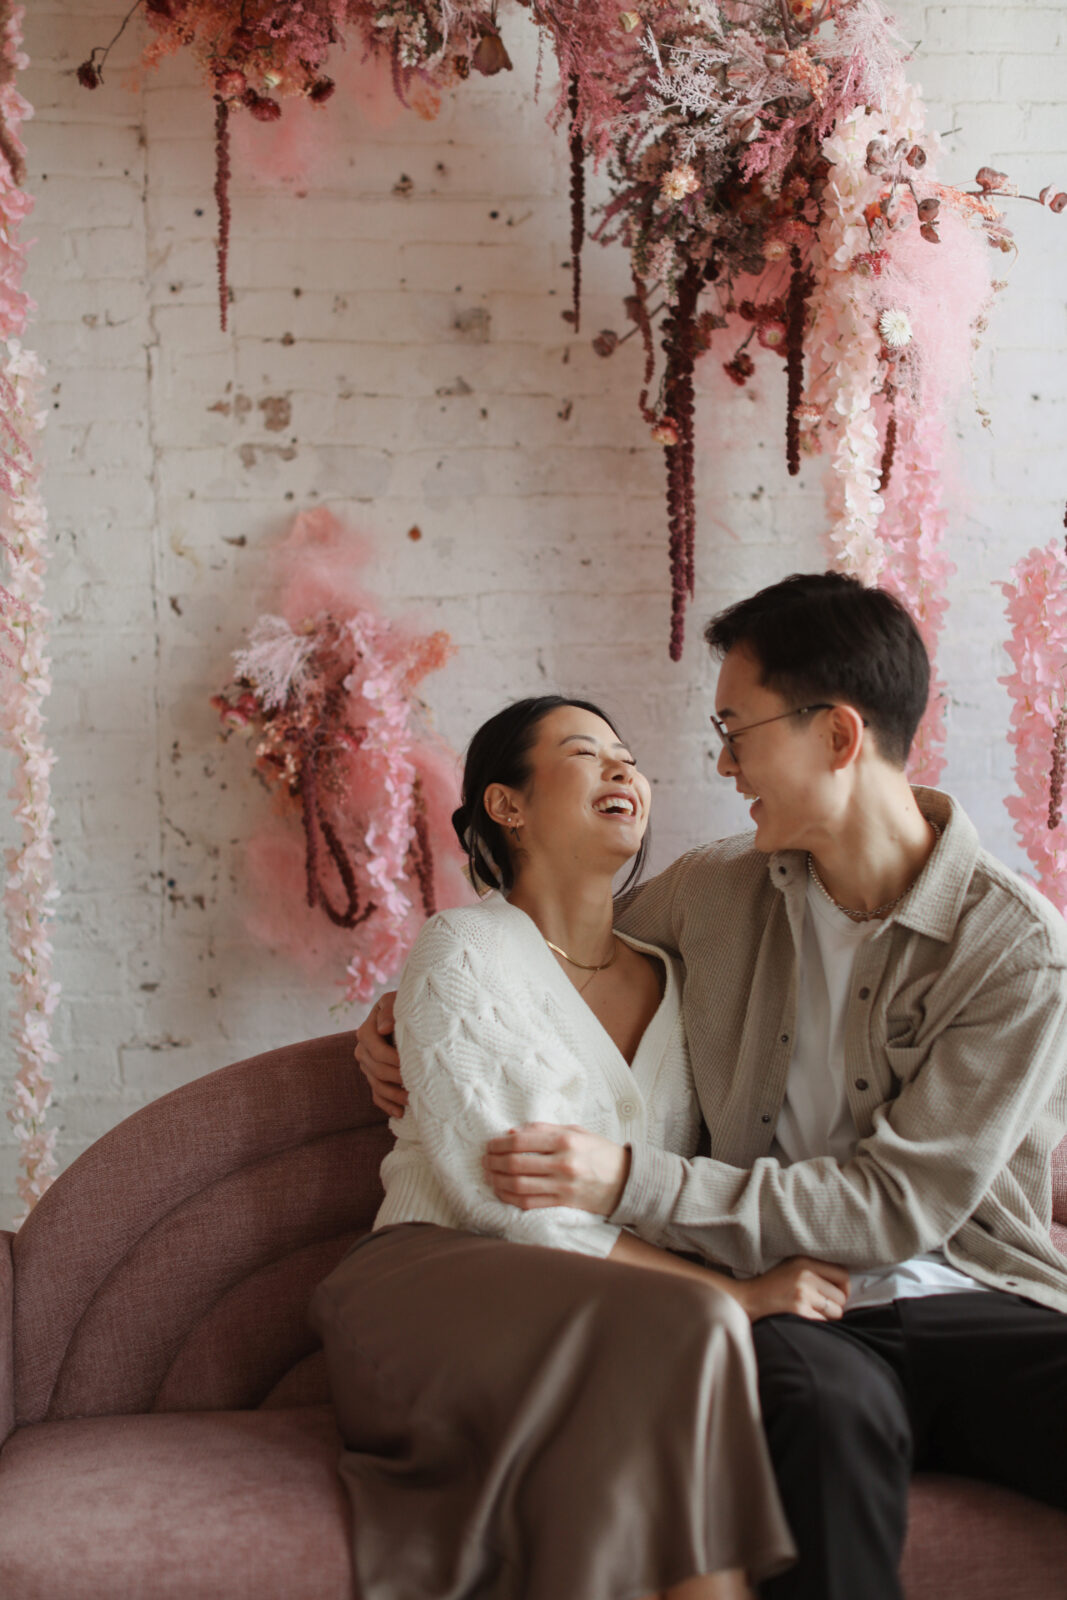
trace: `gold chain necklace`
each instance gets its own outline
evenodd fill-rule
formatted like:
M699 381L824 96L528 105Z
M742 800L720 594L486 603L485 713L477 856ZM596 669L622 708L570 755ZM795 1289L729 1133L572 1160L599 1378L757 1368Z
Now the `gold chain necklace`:
M578 988L578 993L582 994L598 973L612 966L617 959L619 944L613 933L612 938L612 952L608 959L603 963L596 965L585 964L578 961L561 948L542 936L548 948L570 964L582 970L590 973L590 977Z
M811 880L829 902L839 911L854 922L859 923L882 918L899 906L908 895L921 875L922 869L897 897L869 911L859 911L842 905L830 892L819 875L815 867L813 858L810 851L807 856L808 873ZM942 826L926 818L929 826L935 831L935 847L942 834Z

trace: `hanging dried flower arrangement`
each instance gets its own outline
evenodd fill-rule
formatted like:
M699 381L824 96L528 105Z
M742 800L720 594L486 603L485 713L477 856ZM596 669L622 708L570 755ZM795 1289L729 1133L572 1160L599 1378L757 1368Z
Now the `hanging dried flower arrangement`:
M749 322L741 342L721 363L731 383L744 388L755 374L756 349L772 350L786 365L785 451L789 473L799 473L802 456L825 451L830 461L831 548L837 561L868 580L877 576L898 533L879 523L905 417L936 427L952 386L934 381L941 337L915 303L940 298L980 239L1005 252L1014 248L997 202L1016 191L1004 174L982 166L968 192L935 181L937 138L923 133L921 101L904 77L906 50L878 0L749 0L743 5L646 0L623 12L607 0L522 0L559 61L560 91L550 120L566 128L570 153L572 306L562 315L579 328L586 158L607 161L611 192L592 237L623 242L630 252L635 287L625 306L647 351L641 410L666 455L671 586L671 656L682 653L685 605L694 588L693 368L698 356L738 320ZM329 49L347 39L387 63L399 101L432 116L443 92L475 73L490 75L512 67L492 0L139 0L153 32L145 62L186 46L197 56L215 99L220 315L227 324L229 117L242 109L263 121L279 118L285 95L325 103L334 88L324 69ZM944 302L940 316L968 343L990 283L986 267L980 293ZM592 341L597 354L609 356L630 337L605 328ZM78 74L89 87L99 82L107 51L94 51ZM1049 187L1033 198L1057 213L1067 207L1067 195ZM662 368L655 391L652 328L661 317ZM915 258L916 239L931 260Z
M371 599L354 588L352 574L360 559L359 542L326 510L299 516L277 557L288 572L279 596L283 613L259 616L244 646L234 652L234 679L213 701L228 735L238 729L255 740L255 771L303 830L302 895L305 906L351 937L346 940L345 999L366 1000L396 973L422 921L437 909L439 888L448 905L465 898L461 857L447 821L458 795L454 794L456 760L428 731L416 689L422 678L445 664L453 649L445 633L420 634L384 618ZM287 877L270 866L265 873L265 899L275 908L265 935L274 944L305 943L305 921L286 895ZM327 964L336 945L325 945Z

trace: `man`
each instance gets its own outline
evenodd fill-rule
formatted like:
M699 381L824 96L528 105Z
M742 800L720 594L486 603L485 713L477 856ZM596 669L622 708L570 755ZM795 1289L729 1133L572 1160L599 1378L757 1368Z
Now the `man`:
M1051 1154L1067 1127L1067 931L1052 907L981 850L972 824L947 794L909 787L903 765L927 699L929 664L913 620L891 596L838 574L793 576L718 615L705 636L722 663L713 722L723 744L718 767L750 800L756 832L692 852L628 899L620 928L678 951L686 964L685 1024L712 1155L690 1161L645 1147L620 1148L583 1131L535 1125L492 1141L486 1171L499 1197L522 1207L566 1204L605 1214L654 1241L753 1274L792 1254L840 1262L853 1276L845 1317L822 1324L782 1315L754 1324L764 1420L786 1511L801 1554L797 1567L761 1589L776 1600L900 1600L898 1569L912 1466L980 1476L1067 1508L1067 1262L1051 1244ZM365 1024L361 1060L380 1049Z

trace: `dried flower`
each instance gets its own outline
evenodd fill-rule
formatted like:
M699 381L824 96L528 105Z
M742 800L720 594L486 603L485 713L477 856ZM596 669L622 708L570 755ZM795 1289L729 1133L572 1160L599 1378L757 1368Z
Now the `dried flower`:
M226 99L239 99L243 97L248 87L246 76L241 70L232 69L220 73L215 82L216 93Z
M474 69L485 76L495 75L503 70L512 70L512 62L498 32L487 24L471 58L471 64Z
M770 238L765 241L763 247L764 258L768 261L774 261L782 259L788 252L788 244L782 238Z
M307 94L312 103L321 105L327 102L333 95L336 89L336 82L325 75L314 80L309 87Z
M940 235L936 226L934 223L923 223L920 227L919 231L922 238L928 242L935 243L940 243Z
M784 345L787 335L786 324L779 320L773 320L760 324L757 333L757 339L761 346L771 349L778 349Z
M699 178L691 166L684 164L669 170L661 179L661 192L664 198L671 201L679 201L700 188Z
M78 82L82 87L92 90L99 86L101 79L98 71L90 58L81 63L77 69L76 77Z
M1062 213L1067 206L1067 193L1058 192L1049 203L1051 210L1057 214Z
M245 99L245 103L255 119L265 123L277 121L282 116L282 108L279 102L271 98L253 94Z
M880 315L878 325L883 343L891 350L899 350L904 348L912 341L913 333L909 318L903 310L890 308L883 311Z
M975 181L984 193L994 192L1002 189L1010 183L1007 175L988 166L983 166L977 171Z
M620 13L619 18L620 25L624 31L628 33L632 32L640 26L641 19L638 13L631 11Z
M679 445L679 434L676 424L669 418L664 418L653 426L651 430L652 441L660 445L669 447Z
M736 386L743 387L749 377L753 375L755 369L753 359L747 352L742 350L737 353L731 362L723 364L723 369Z
M908 150L906 158L908 164L917 169L922 167L926 164L927 156L925 149L921 145L915 144Z
M619 342L618 336L612 329L604 329L592 341L592 349L601 357L608 357L613 354Z
M917 214L920 220L925 223L933 222L938 216L941 204L940 200L934 197L927 197L918 203Z

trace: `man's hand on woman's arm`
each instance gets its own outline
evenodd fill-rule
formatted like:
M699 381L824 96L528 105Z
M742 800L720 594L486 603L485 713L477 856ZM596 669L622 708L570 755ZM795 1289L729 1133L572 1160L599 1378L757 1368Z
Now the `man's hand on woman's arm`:
M375 1105L392 1117L400 1117L409 1099L401 1078L400 1061L393 1040L395 992L388 992L381 997L356 1032L355 1058L372 1089L372 1097Z

